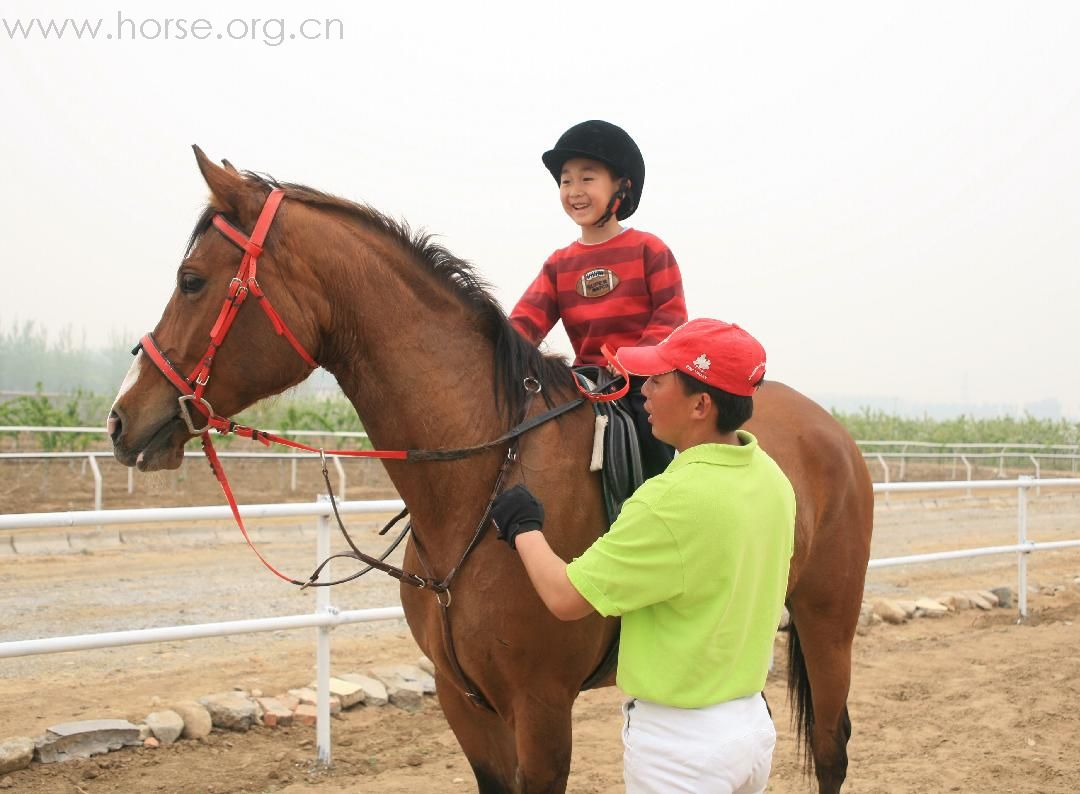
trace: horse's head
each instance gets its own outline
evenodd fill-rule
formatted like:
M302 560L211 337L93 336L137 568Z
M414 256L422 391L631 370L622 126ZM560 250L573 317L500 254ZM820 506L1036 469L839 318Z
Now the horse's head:
M266 210L270 188L262 181L242 175L228 164L220 168L195 147L196 160L211 192L211 200L192 236L176 274L176 286L153 333L144 338L109 414L107 427L119 462L146 471L179 467L186 441L207 424L207 413L226 418L260 399L279 392L303 380L315 364L308 354L318 356L317 310L323 305L313 274L289 254L284 219L289 209Z

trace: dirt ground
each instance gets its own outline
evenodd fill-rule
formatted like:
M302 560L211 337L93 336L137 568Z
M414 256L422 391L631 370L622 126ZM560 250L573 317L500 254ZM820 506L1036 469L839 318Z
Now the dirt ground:
M1015 610L971 611L894 626L880 625L856 639L848 792L1075 792L1080 775L1080 652L1080 549L1031 555L1029 574L1031 618L1018 626ZM333 768L314 770L314 729L301 727L213 733L206 741L182 741L165 749L131 749L77 762L38 766L7 775L11 790L37 794L119 792L393 792L475 790L470 771L433 698L420 713L358 707L333 720ZM166 542L69 555L0 557L0 640L310 612L314 599L290 591L252 561L250 551L236 542L195 543L175 537ZM238 686L272 693L307 683L314 673L314 631L303 630L0 660L0 738L39 733L50 724L77 719L120 717L137 722L170 702ZM936 550L1011 543L1016 536L1016 496L1007 493L987 498L945 498L944 493L878 499L874 558ZM622 791L617 690L585 692L574 709L575 752L568 791L607 794ZM1016 585L1016 561L1012 555L870 571L867 595L936 595L949 590ZM402 622L345 626L333 631L334 672L358 671L381 661L412 662L420 655ZM780 665L766 688L780 734L769 791L802 792L814 790L803 778L788 721L780 636L776 656ZM1029 504L1029 536L1038 540L1080 538L1080 491L1047 491ZM162 476L154 487L138 480L139 505L175 499L180 504L218 502L211 488L190 493ZM397 588L384 579L333 594L342 608L393 604ZM14 489L10 475L0 494L2 512L43 511L40 489L29 476ZM314 556L312 540L299 538L261 547L292 571L308 567ZM285 472L251 475L241 498L245 502L277 501ZM53 483L80 499L85 476L67 464L52 465ZM386 495L376 476L349 473L358 499ZM362 530L368 548L380 547L371 529ZM311 485L291 497L302 502L316 489ZM122 480L115 499L127 494Z

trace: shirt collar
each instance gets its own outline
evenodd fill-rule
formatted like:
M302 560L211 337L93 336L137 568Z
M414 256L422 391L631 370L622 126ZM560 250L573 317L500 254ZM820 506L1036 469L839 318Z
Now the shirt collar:
M673 471L680 467L694 463L704 463L716 465L735 466L748 466L758 447L758 442L755 436L744 430L735 431L742 442L739 446L729 444L709 443L696 445L679 453L668 467L668 471Z

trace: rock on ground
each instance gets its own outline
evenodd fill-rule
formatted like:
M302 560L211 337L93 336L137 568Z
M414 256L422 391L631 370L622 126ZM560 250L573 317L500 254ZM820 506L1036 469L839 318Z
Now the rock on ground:
M948 613L949 608L943 604L930 598L920 598L916 600L916 609L918 615L928 617L942 617Z
M1007 586L991 588L990 592L998 598L998 606L1002 608L1011 608L1013 605L1013 600L1014 596L1012 588Z
M406 711L415 711L421 709L424 690L424 685L419 681L407 679L402 674L401 665L389 665L376 668L371 671L373 676L385 685L390 703ZM413 668L422 674L418 668Z
M293 709L298 703L292 706L288 706L278 698L266 697L256 699L263 711L262 719L264 725L270 727L291 725L293 718Z
M939 603L953 610L957 611L970 609L972 605L971 601L964 595L960 593L949 593L936 599Z
M213 726L230 730L247 731L257 720L257 707L256 703L243 694L233 691L212 694L199 699L199 703L205 706L210 715Z
M369 706L385 706L389 701L388 692L383 683L369 676L349 673L341 675L340 678L345 681L358 684L363 687L365 698L364 703Z
M185 726L183 718L176 712L172 710L163 710L146 715L145 722L154 737L164 745L169 745L176 741L181 735Z
M297 699L300 705L310 705L317 708L317 702L318 694L314 681L310 686L302 688L288 690L288 695ZM341 712L342 706L340 699L332 694L329 697L330 714L337 714Z
M395 674L407 682L415 682L420 684L424 694L435 695L435 682L433 676L417 666L405 664L383 665L373 673L379 678L382 673Z
M347 709L365 701L366 694L362 685L339 678L331 677L328 682L328 686L330 694L339 699L342 707Z
M908 618L915 617L916 609L915 601L908 599L897 599L894 603L904 611Z
M993 605L990 601L983 597L979 592L973 591L966 591L962 594L969 599L972 607L982 610L990 610Z
M193 701L182 701L173 704L170 708L182 718L184 725L182 737L188 739L199 739L209 735L212 728L212 720L209 712L205 706Z
M884 622L896 625L904 623L908 620L908 616L904 609L903 609L890 599L882 598L878 598L871 603L875 614L881 617Z
M19 770L29 766L33 758L35 747L34 741L28 737L13 737L0 742L0 774Z
M138 726L124 720L104 719L72 722L50 726L42 737L36 742L36 757L42 763L52 763L64 761L74 758L84 758L118 749L124 746L141 744Z

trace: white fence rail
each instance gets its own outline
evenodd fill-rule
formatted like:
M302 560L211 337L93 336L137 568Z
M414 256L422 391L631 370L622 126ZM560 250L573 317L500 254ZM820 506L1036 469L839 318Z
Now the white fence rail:
M317 761L328 765L331 758L328 684L330 667L330 629L341 624L403 618L400 606L340 612L330 604L330 588L318 588L316 611L312 614L227 622L25 640L0 643L0 658L129 645L170 640L179 640L310 627L317 628ZM1027 558L1032 552L1080 547L1080 539L1038 543L1027 538L1027 492L1031 487L1071 488L1080 486L1080 478L1035 479L1024 477L1011 481L875 483L874 493L953 490L989 490L1016 489L1018 495L1017 544L875 559L869 561L869 569L991 555L1016 554L1018 569L1018 610L1021 618L1027 616ZM226 506L61 512L57 513L0 515L0 529L25 529L207 520L232 518ZM315 516L318 520L316 557L320 562L330 554L328 515L333 511L329 502L321 498L317 503L248 505L239 508L244 519ZM340 511L345 514L398 512L404 505L400 500L338 503Z
M868 569L1001 554L1015 554L1017 558L1018 576L1018 609L1021 619L1028 615L1027 602L1027 557L1031 552L1080 547L1080 538L1066 541L1034 542L1027 538L1027 513L1028 491L1032 488L1058 487L1071 488L1080 487L1080 478L1058 478L1037 480L1026 475L1012 481L875 483L873 487L875 493L887 493L938 490L992 490L1013 489L1017 490L1017 543L1013 545L987 547L869 560Z
M934 442L866 440L856 442L867 464L878 473L884 483L905 481L910 463L921 461L942 464L951 461L950 480L973 481L976 466L996 463L995 476L1005 480L1009 475L1006 469L1029 468L1036 479L1041 477L1044 464L1055 471L1068 470L1073 474L1080 474L1080 444L1060 444L938 443ZM103 509L103 481L98 459L113 457L111 451L29 452L0 452L0 462L8 460L46 460L57 459L82 460L92 471L94 482L94 510ZM319 457L314 453L243 452L223 451L218 453L222 458L277 460L290 460L290 492L297 489L298 461ZM0 426L0 433L66 433L104 435L103 427ZM367 439L367 433L360 431L324 431L292 430L286 435L299 437ZM346 472L339 457L331 457L338 480L338 495L343 497L347 484ZM127 493L134 493L133 468L127 470ZM204 457L200 450L185 451L185 457ZM272 433L283 434L281 430L268 430ZM964 488L970 496L972 489Z
M104 485L98 460L103 458L109 460L114 458L113 453L104 451L66 452L39 452L0 452L0 461L45 460L62 460L81 461L92 470L94 482L94 509L98 511L103 510L103 495ZM319 460L321 456L316 453L294 451L289 453L267 452L245 452L217 451L218 457L223 459L262 460L289 460L291 465L290 480L290 490L295 491L297 487L297 466L299 461L309 459ZM327 455L327 459L331 461L338 479L336 494L339 498L345 499L347 484L347 475L340 456ZM128 495L134 492L134 468L127 466L126 471ZM197 450L184 450L184 458L205 458L205 453Z
M331 760L329 688L330 668L330 630L337 625L404 618L401 606L359 610L339 611L330 602L330 587L319 587L316 594L316 608L313 614L275 617L258 619L13 641L0 643L0 658L133 645L163 641L192 639L312 627L317 628L316 659L317 701L316 706L316 750L318 763L328 765ZM0 515L0 529L94 526L109 524L136 524L170 521L229 520L233 516L227 506L93 511ZM330 555L330 502L321 499L315 503L246 505L240 507L241 516L245 519L317 516L316 564ZM341 514L397 513L404 507L402 500L378 500L359 502L338 502ZM327 581L332 577L329 562L322 572Z
M904 481L908 462L919 461L942 462L952 460L952 479L956 479L959 465L964 465L967 481L972 479L973 463L997 462L995 477L1006 478L1006 462L1013 468L1032 466L1035 478L1041 475L1041 462L1069 463L1067 469L1076 474L1080 465L1080 444L993 443L973 442L941 443L935 442L860 440L855 442L868 462L873 461L880 465L885 483L891 480L888 461L898 461L898 480Z
M60 433L91 434L106 437L105 427L66 426L10 426L0 425L0 434L23 433ZM361 431L330 431L308 430L290 430L286 433L285 431L276 429L268 429L264 432L280 435L303 437L331 437L354 438L368 438L368 433Z

